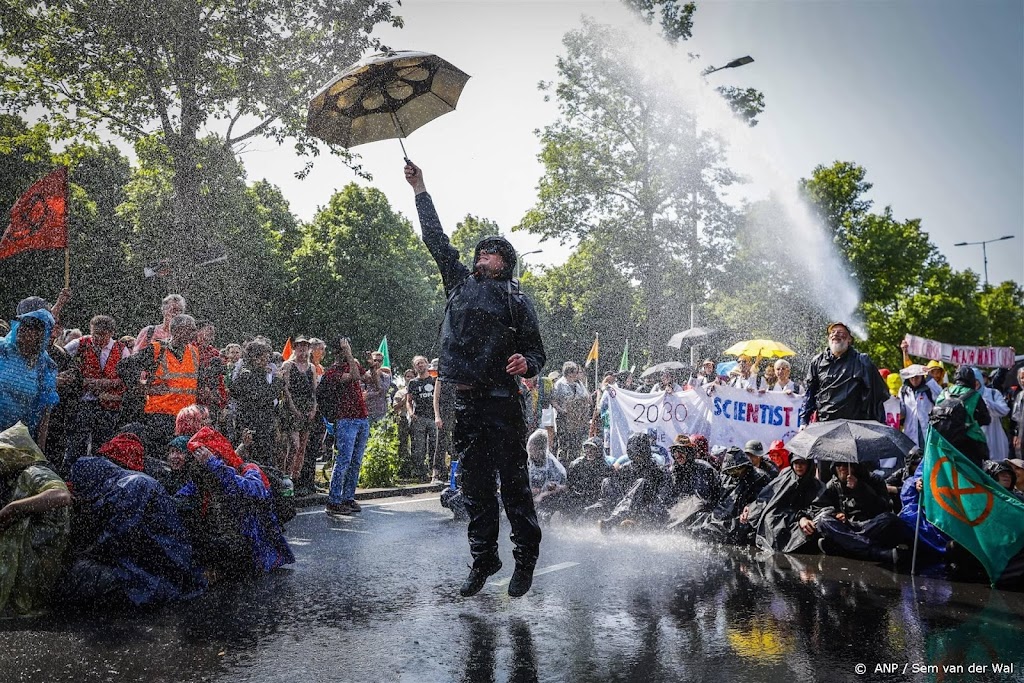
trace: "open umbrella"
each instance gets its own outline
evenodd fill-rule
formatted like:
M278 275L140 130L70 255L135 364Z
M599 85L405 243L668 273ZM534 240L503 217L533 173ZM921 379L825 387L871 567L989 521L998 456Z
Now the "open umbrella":
M694 327L674 334L667 343L667 346L680 349L685 340L691 340L703 338L715 332L713 329L704 327Z
M895 457L901 462L914 446L913 441L903 433L885 424L873 421L859 420L836 420L832 421L811 423L785 446L794 454L807 458L837 462L854 463L876 461Z
M793 356L797 354L793 350L783 343L765 339L751 339L753 340L742 341L735 344L724 351L725 354L734 355L746 355L752 357L778 357Z
M645 378L657 374L659 374L663 371L683 370L688 367L679 361L668 361L651 366L644 370L640 377Z
M367 143L392 138L398 138L405 155L403 138L431 120L454 110L463 89L470 76L434 54L412 51L391 51L372 55L350 67L329 83L310 101L306 131L328 142L348 148Z

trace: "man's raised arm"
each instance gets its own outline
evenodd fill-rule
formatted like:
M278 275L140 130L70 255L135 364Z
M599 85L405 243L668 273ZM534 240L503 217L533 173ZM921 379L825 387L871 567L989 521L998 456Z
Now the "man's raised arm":
M450 294L453 288L462 282L470 273L469 269L459 261L460 254L451 244L442 227L431 198L425 187L422 170L411 162L407 162L404 170L406 179L414 191L423 240L438 265L446 293Z

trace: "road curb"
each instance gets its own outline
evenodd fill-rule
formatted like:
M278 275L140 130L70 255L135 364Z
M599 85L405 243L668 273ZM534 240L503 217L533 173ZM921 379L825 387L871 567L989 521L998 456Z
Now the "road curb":
M446 484L442 483L432 483L392 487L388 488L357 489L355 495L356 500L368 500L404 496L408 496L441 491L445 488ZM326 493L318 493L308 496L294 497L295 506L302 508L326 504L328 497Z

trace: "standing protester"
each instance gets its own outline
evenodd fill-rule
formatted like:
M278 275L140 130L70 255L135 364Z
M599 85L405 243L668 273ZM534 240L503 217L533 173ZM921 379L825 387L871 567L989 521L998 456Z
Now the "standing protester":
M924 366L917 364L913 364L906 367L899 372L899 376L903 379L903 384L897 395L901 404L901 422L903 426L902 430L914 443L918 448L924 448L929 424L929 415L939 394L933 393L932 384L927 381L929 374Z
M984 380L986 376L984 372L976 369L975 374L979 377L976 389L982 396L991 417L991 423L983 427L989 450L989 460L1000 461L1012 457L1009 440L1002 424L1002 418L1007 416L1010 412L1010 407L1007 403L1001 391L985 384Z
M283 389L283 383L270 364L272 350L265 342L255 340L245 345L241 368L231 386L231 393L237 404L236 428L242 436L247 430L253 437L253 450L247 454L248 459L264 465L278 465L277 434L277 408Z
M412 458L415 465L415 472L423 476L433 468L430 473L434 480L438 478L434 460L436 447L437 435L433 403L435 387L435 378L429 375L429 364L425 356L415 356L413 360L413 367L417 375L407 386Z
M398 444L399 476L405 478L411 478L419 476L419 471L412 457L410 445L409 404L408 387L410 382L416 377L415 370L409 369L404 372L402 380L403 384L395 393L392 399L392 409L398 424Z
M477 244L472 273L460 260L460 255L445 235L419 169L409 161L404 174L414 190L423 239L439 267L448 301L441 333L440 377L456 389L455 449L459 453L466 506L470 516L468 535L474 565L459 592L468 597L480 591L488 578L502 567L498 553L499 518L496 473L501 482L501 499L512 528L516 568L507 590L511 597L523 596L530 588L542 538L528 479L525 422L516 377L537 375L546 360L537 317L531 302L511 279L517 256L509 241L499 237L486 237ZM583 430L589 414L583 413Z
M310 433L315 423L317 410L315 392L318 378L310 361L311 343L305 336L298 336L294 342L292 357L282 365L283 389L283 409L281 413L281 430L285 437L285 454L283 472L295 482L300 479Z
M947 441L980 468L989 456L989 451L985 433L982 428L990 423L992 419L985 402L976 388L978 383L972 368L965 365L957 368L953 383L943 390L937 400L931 416L931 424Z
M571 360L563 364L562 377L555 383L550 401L556 410L556 422L557 456L563 464L571 463L581 451L582 444L589 434L589 420L591 416L591 397L581 377L579 366Z
M377 368L373 367L365 372L353 357L350 342L347 337L340 337L331 350L335 352L334 364L326 372L317 390L317 400L325 417L334 423L337 450L334 470L332 475L326 512L329 516L346 515L361 511L361 507L355 500L355 491L369 434L368 412L359 381L373 384L378 381Z
M379 351L375 351L369 354L370 366L377 368L377 384L364 384L364 398L366 402L368 411L368 417L371 427L378 421L382 419L387 415L389 400L388 394L392 384L392 376L390 368L383 367L384 355Z
M200 354L200 367L203 380L200 385L197 396L197 404L205 406L213 417L219 426L224 417L223 413L227 406L228 394L224 378L225 366L221 359L219 350L214 345L216 334L215 325L209 321L197 321L197 332L194 342Z
M7 336L0 341L0 430L6 430L20 421L26 425L40 449L45 450L50 410L59 402L57 391L57 366L47 352L51 335L55 322L53 316L44 308L18 314L17 319L11 323L11 329Z
M136 336L133 354L137 353L146 346L157 341L165 341L171 339L171 322L174 317L185 313L187 305L184 297L179 294L169 294L162 300L161 309L163 320L161 324L145 326Z
M96 450L115 435L125 385L117 373L117 366L120 360L128 355L128 349L114 338L115 322L111 316L97 315L90 320L90 334L68 343L65 350L77 366L81 377L83 393L73 419L62 469L67 475L77 459L89 453L90 445Z
M146 428L145 443L147 452L151 454L163 453L169 440L174 436L176 416L180 410L195 403L199 384L200 364L198 348L192 343L197 330L195 320L189 315L181 314L174 317L170 323L170 338L166 341L156 341L142 349L134 355L121 360L117 369L126 386L140 385L146 397L144 411Z

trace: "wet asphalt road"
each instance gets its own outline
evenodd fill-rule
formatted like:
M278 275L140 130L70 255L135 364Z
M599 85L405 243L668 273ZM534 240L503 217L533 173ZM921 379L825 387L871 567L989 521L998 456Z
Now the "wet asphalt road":
M868 563L814 556L756 558L747 551L708 546L668 535L603 536L594 530L555 525L547 527L533 590L524 598L511 600L504 591L513 568L505 525L501 549L506 565L477 596L463 600L457 592L469 561L464 529L430 494L413 499L392 499L365 505L362 515L329 520L319 507L306 511L288 526L298 564L252 584L219 586L192 603L140 613L55 613L29 621L0 621L0 681L562 681L577 683L612 681L1024 681L1024 595L990 590L987 586L910 578ZM994 674L992 664L1015 665L1013 674Z

